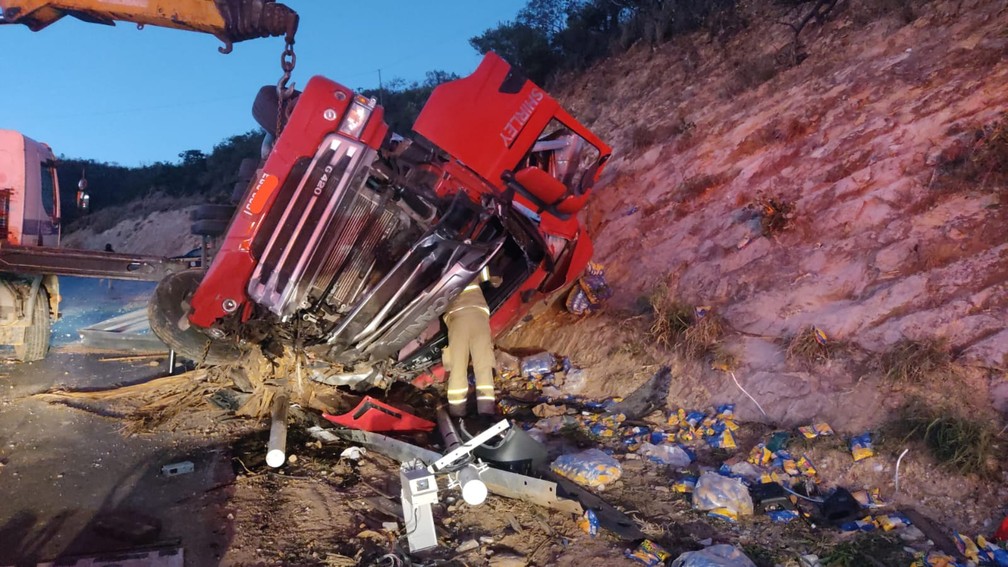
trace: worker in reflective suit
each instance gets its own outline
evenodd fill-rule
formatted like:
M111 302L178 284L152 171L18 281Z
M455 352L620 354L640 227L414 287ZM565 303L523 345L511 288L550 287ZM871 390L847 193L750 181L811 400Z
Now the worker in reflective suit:
M477 412L482 415L492 415L496 413L496 405L493 376L495 366L494 349L489 320L490 311L480 286L482 281L490 281L494 286L499 285L501 278L490 278L488 270L484 268L477 279L469 284L449 306L443 317L448 329L448 345L443 352L443 362L448 372L447 394L449 413L457 418L466 415L469 390L468 377L468 368L471 356L475 382Z

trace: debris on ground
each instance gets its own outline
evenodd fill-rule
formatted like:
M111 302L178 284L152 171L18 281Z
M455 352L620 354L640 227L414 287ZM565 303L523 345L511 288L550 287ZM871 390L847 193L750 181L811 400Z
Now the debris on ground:
M612 297L612 291L606 281L604 273L604 266L590 261L584 275L577 280L567 298L566 307L569 312L577 316L587 315L598 311L608 299Z
M578 453L561 455L551 464L551 470L556 473L583 486L601 489L620 478L622 471L620 464L615 458L596 448L592 448Z
M684 553L675 559L672 563L672 567L757 567L740 549L734 546L723 544L709 546L702 550Z
M917 552L922 565L940 565L939 550L961 562L973 554L981 561L1002 555L1004 550L984 538L949 537L948 549L936 549L927 526L884 499L878 486L830 487L807 452L815 444L833 447L835 433L829 424L820 420L791 430L767 430L763 425L739 423L731 402L701 410L668 404L672 369L663 366L634 391L621 397L591 398L567 390L571 383L585 380L583 373L566 357L550 351L506 359L509 380L501 380L502 408L515 432L543 443L553 463L539 472L556 474L554 491L565 493L579 511L529 523L509 520L501 525L520 540L494 539L474 529L488 514L449 496L432 508L441 551L475 557L517 557L522 563L543 562L531 556L554 557L579 536L605 546L615 536L631 542L619 548L624 558L645 565L660 565L678 553L681 565L750 565L745 553L732 546L716 546L714 542L737 541L726 526L744 526L768 538L783 537L807 555L831 556L801 543L800 537L835 539L894 533L900 545ZM350 538L360 546L367 542L369 558L390 553L409 556L394 546L404 528L396 481L401 453L340 435L341 429L319 429L325 442L294 443L298 455L277 472L267 473L262 455L239 458L244 482L262 478L267 492L273 490L270 478L310 479L344 491L356 485L369 494L364 504L372 518L357 522ZM266 416L259 409L278 399L279 391L292 392L291 407L297 418L335 414L340 425L366 430L391 430L417 444L414 449L440 455L447 449L421 430L433 428L435 396L394 388L381 400L339 391L324 397L308 383L280 385L272 373L235 385L247 399L230 414ZM169 377L105 392L49 392L42 399L73 404L150 424L168 422L182 413L170 407L158 422L146 418L154 400L166 391L174 402L190 408L213 397L226 384L227 372L200 370L183 377ZM875 454L870 432L851 438L847 459L862 460ZM559 537L566 542L560 547L525 547L529 525L541 526L547 542ZM695 536L674 534L682 523L706 526ZM658 518L630 511L650 505L660 510ZM647 482L650 503L643 503L635 493ZM489 499L479 507L495 506L500 500ZM609 503L592 493L605 490ZM288 554L288 561L304 560L302 555ZM289 436L305 435L294 428ZM355 554L340 548L346 558ZM716 557L719 548L729 556Z
M699 477L692 493L692 504L698 510L707 511L713 516L734 521L743 516L753 514L753 502L748 489L740 480L724 476L714 472L706 472Z

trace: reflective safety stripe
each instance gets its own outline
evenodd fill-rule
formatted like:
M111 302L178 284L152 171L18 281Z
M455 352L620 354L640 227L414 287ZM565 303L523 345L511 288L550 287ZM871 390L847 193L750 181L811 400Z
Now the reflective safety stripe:
M478 391L481 390L485 390L494 391L494 386L492 385L477 385L476 388Z
M475 398L479 401L495 401L495 397L491 395L489 396L481 396L479 395Z
M468 388L462 389L447 389L447 397L450 404L464 404L468 397Z

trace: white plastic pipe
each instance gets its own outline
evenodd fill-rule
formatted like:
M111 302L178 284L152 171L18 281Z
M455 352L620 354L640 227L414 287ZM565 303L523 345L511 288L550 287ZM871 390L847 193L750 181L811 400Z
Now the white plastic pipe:
M485 484L481 479L478 471L475 466L469 465L458 472L458 483L461 489L462 496L464 501L471 506L481 505L487 499L488 490Z
M278 468L283 465L286 459L287 420L288 402L288 398L286 394L277 394L274 398L272 409L272 417L270 433L266 458L267 465L273 468Z

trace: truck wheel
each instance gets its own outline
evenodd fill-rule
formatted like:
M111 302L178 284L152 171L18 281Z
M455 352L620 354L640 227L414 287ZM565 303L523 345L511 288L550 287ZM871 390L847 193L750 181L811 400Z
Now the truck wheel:
M229 341L213 339L188 323L186 319L188 302L203 276L201 270L188 270L169 275L159 282L148 304L148 315L151 328L155 335L179 355L199 363L221 365L238 361L243 351L234 343ZM184 321L184 330L179 324Z
M229 221L236 211L236 207L229 204L205 204L197 206L192 212L190 216L192 221L211 220L218 220Z
M226 232L229 220L209 219L198 220L191 225L191 233L195 235L202 236L217 237L222 235Z
M32 317L32 322L24 331L24 338L23 343L14 347L17 360L24 362L31 362L41 360L45 357L49 349L51 323L48 294L44 288L39 288L33 305L29 307Z

